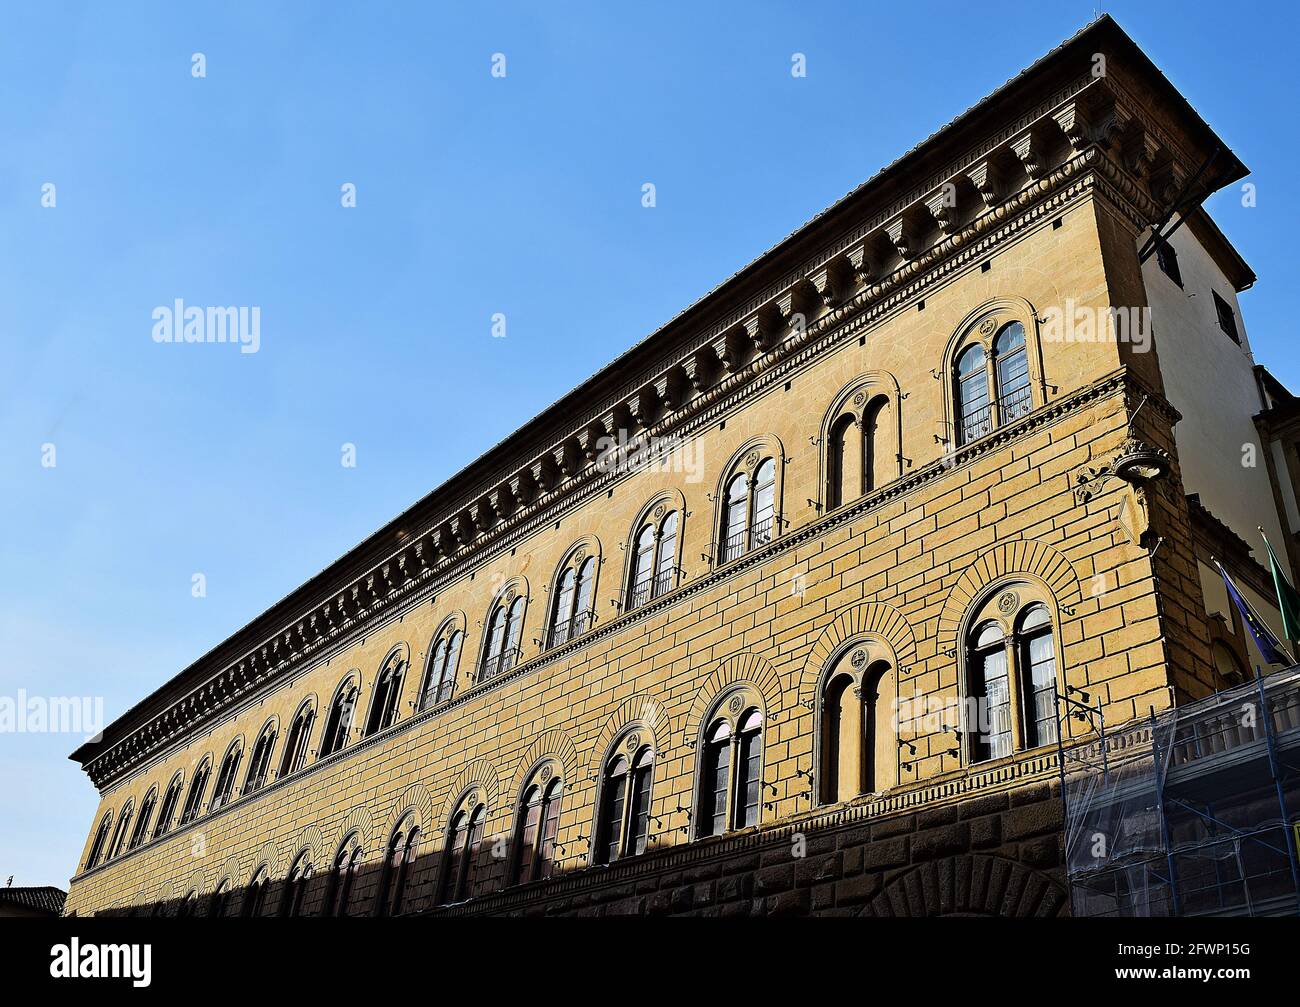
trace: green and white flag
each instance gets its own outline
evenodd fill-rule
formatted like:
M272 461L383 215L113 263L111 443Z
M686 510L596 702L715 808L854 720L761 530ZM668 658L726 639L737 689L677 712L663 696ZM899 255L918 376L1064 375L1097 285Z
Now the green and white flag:
M1282 566L1261 528L1260 530L1268 553L1272 575L1278 599L1284 636L1292 640L1300 639L1300 595L1287 579Z

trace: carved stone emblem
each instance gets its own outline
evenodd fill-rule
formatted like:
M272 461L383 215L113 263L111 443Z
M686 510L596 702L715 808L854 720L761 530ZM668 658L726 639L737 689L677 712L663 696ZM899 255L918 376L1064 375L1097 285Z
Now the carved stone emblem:
M1019 595L1014 591L1007 591L999 596L997 603L997 608L1004 616L1008 616L1015 612L1019 605Z
M662 519L666 512L666 506L663 504L659 504L654 511L654 516L656 520Z
M752 467L757 464L759 457L759 453L756 449L748 453L745 460L747 466Z
M867 659L867 655L864 649L859 649L854 651L851 657L851 663L854 668L861 668L865 663Z
M860 391L855 393L852 400L853 404L859 406L866 400L865 392Z
M628 736L625 746L630 753L636 750L640 743L640 738L638 733L634 732Z
M546 765L541 768L539 775L541 782L545 783L552 777L552 769L550 765Z
M743 706L743 701L741 695L736 695L731 698L728 705L730 712L734 715L739 714Z
M573 561L575 566L580 567L584 562L586 558L586 554L584 549L580 549L574 554Z
M997 319L994 317L988 317L979 325L979 332L983 335L987 336L993 332L997 325Z

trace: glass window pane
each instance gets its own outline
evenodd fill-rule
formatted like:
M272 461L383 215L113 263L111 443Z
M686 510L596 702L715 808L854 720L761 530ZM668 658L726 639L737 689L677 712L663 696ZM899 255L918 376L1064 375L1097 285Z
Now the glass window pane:
M726 813L728 797L731 744L728 731L720 740L712 740L706 745L704 755L704 771L702 775L701 788L700 828L702 836L717 836L726 831Z
M1040 604L1035 604L1026 609L1021 617L1019 628L1022 632L1050 625L1050 618L1047 608Z
M1025 334L1023 326L1020 322L1012 322L1005 326L999 333L995 341L994 348L995 355L1005 354L1025 344Z
M569 634L570 638L583 632L590 628L590 618L593 607L593 599L592 595L594 579L595 563L594 557L590 557L583 563L578 575L577 597L574 606L573 624Z
M1011 422L1029 413L1032 408L1032 401L1026 352L1023 347L1007 355L998 357L997 362L998 398L999 402L1000 422L1005 423Z
M452 634L449 645L445 662L441 671L439 688L437 700L440 704L450 699L453 693L459 654L463 641L464 633L458 630Z
M542 835L539 847L537 876L541 878L550 877L554 867L563 785L558 777L553 779L547 789L543 804L543 818Z
M536 786L529 788L522 801L519 812L520 816L520 824L516 854L516 881L522 884L532 880L534 875L535 857L542 812L540 793Z
M675 571L676 567L678 514L674 511L669 513L661 524L657 551L656 570L653 593L656 597L673 588L676 583Z
M737 805L734 824L736 828L746 828L757 824L761 791L761 758L762 754L761 735L756 723L751 727L744 729L739 738L736 795ZM758 711L751 711L751 716L756 716ZM746 723L751 722L747 716Z
M775 461L769 458L762 462L756 475L753 523L750 546L755 548L771 541L774 536L774 517Z
M978 648L988 647L1003 640L1004 635L1000 625L996 622L991 621L982 624L976 629L974 645Z
M567 641L572 616L575 591L575 573L572 566L564 570L559 581L553 614L551 630L551 645L557 645Z
M638 766L632 774L629 823L630 836L627 849L629 854L636 855L644 852L647 842L652 768L649 763L642 764L638 759Z
M602 797L604 805L601 818L601 828L597 844L597 862L602 864L614 862L619 856L624 805L628 777L625 771L606 780Z
M983 722L976 733L976 759L998 759L1012 754L1012 741L1010 699L1006 653L1004 648L998 647L976 652L973 657L976 699L982 699Z
M1027 661L1026 686L1025 690L1027 707L1026 718L1026 748L1055 743L1057 736L1057 723L1053 687L1056 675L1056 665L1053 638L1050 630L1031 637L1026 641L1024 651Z
M746 526L748 503L748 483L746 475L742 473L733 478L728 487L726 501L726 512L722 558L725 562L744 553L746 543Z
M985 360L982 346L978 344L973 344L963 351L958 359L957 368L958 377L963 378L979 373L983 373Z

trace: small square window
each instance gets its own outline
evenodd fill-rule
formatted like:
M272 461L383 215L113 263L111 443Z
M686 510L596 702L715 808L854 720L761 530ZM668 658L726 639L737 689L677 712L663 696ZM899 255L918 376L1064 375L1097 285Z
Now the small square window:
M1161 238L1157 238L1155 246L1157 261L1162 272L1181 287L1183 283L1176 253L1173 247L1168 242Z
M1240 338L1233 309L1217 292L1212 291L1213 298L1219 326L1234 342L1240 344Z

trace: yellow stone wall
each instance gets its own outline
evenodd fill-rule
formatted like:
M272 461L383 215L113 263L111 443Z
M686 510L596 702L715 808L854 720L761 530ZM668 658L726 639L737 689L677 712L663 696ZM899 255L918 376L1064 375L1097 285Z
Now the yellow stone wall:
M1114 725L1168 704L1171 674L1151 561L1116 525L1117 485L1082 505L1071 494L1076 471L1110 457L1123 441L1134 398L1116 345L1031 343L1036 412L978 450L944 458L950 384L940 379L961 326L990 303L1034 332L1032 313L1066 300L1102 308L1110 302L1101 234L1118 226L1100 199L1087 193L863 327L852 327L837 345L790 370L777 370L693 429L704 471L697 482L679 473L634 472L565 511L532 535L350 638L285 681L251 697L218 724L173 746L107 789L92 825L158 786L210 756L214 771L232 739L243 737L242 785L252 743L270 717L280 722L272 769L278 769L290 718L307 695L318 701L310 749L317 749L327 704L344 675L357 668L364 684L354 724L363 725L379 665L392 647L405 642L411 654L397 725L295 775L72 880L67 910L78 914L212 891L226 876L238 888L264 863L278 880L304 847L322 877L347 831L360 827L368 861L377 862L397 818L413 809L425 835L409 908L428 908L443 831L456 799L472 784L487 798L489 837L509 835L524 776L543 754L557 758L567 780L559 838L561 872L585 870L595 811L596 774L620 728L638 721L657 747L650 848L693 841L684 809L693 803L696 733L712 699L731 681L748 681L765 706L763 828L811 815L816 680L838 646L870 633L893 650L899 694L959 697L959 622L972 593L1011 573L1040 579L1056 596L1063 682L1088 690ZM902 391L893 404L902 457L896 479L830 515L818 514L823 464L818 438L831 400L864 374ZM775 439L784 455L778 510L786 519L777 543L723 567L712 560L720 482L727 462L755 438ZM620 614L634 520L664 489L681 494L685 508L681 587L638 613ZM942 731L904 730L919 752L895 792L872 799L884 814L910 789L951 780L952 791L1051 775L1045 751L972 767L946 753L954 741ZM595 630L550 656L539 651L557 566L570 546L587 536L600 543ZM524 665L498 682L473 687L489 606L499 585L521 577L528 597L523 636ZM467 628L453 702L428 714L413 712L431 641L442 621L459 611ZM1168 439L1168 421L1149 407L1142 428L1151 440ZM479 869L479 892L496 887L505 865L494 859ZM1166 493L1172 509L1179 498L1176 468ZM1204 661L1192 641L1183 660L1190 667Z

